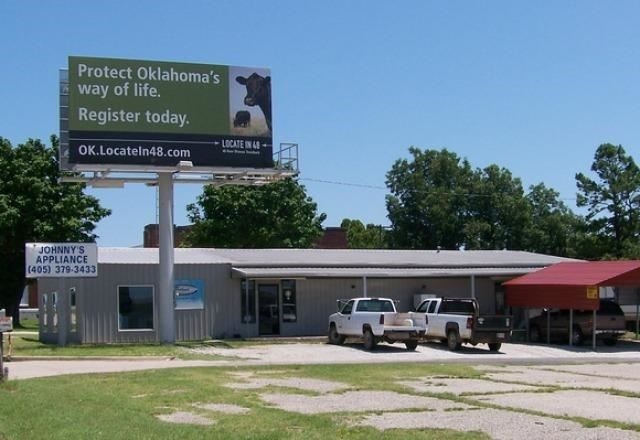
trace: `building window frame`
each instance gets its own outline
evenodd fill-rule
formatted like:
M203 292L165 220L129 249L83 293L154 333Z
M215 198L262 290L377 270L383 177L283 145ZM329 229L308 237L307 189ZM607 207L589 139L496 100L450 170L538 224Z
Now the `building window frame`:
M281 279L282 311L282 323L297 323L297 284L295 279Z
M240 313L241 311L240 319L242 324L256 324L257 320L256 311L256 294L257 284L255 280L242 279L240 283L240 293L241 301Z

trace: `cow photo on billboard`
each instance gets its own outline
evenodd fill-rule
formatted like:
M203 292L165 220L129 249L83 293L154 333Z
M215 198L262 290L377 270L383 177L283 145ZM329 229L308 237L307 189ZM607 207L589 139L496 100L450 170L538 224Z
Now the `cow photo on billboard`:
M229 76L235 79L234 85L230 87L231 93L231 114L233 118L231 122L232 130L235 134L271 135L272 128L271 105L271 77L268 69L248 68L242 68L234 67Z

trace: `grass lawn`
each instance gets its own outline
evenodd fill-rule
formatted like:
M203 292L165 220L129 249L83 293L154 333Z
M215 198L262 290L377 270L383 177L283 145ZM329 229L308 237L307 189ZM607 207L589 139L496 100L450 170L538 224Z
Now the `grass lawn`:
M0 439L185 439L374 439L484 439L489 438L482 433L463 433L450 430L427 430L395 429L382 432L370 427L355 427L349 423L363 414L342 412L327 414L300 414L282 410L264 403L257 395L265 390L228 388L223 384L238 381L231 374L246 372L272 373L277 377L305 377L329 380L350 384L360 390L384 390L410 392L388 378L415 378L433 374L472 377L478 375L471 367L462 365L386 365L347 365L234 368L192 368L108 374L65 376L6 382L0 385ZM159 420L156 416L178 411L190 412L215 420L213 425L173 424ZM230 414L193 407L196 403L234 404L250 410L244 414ZM290 389L278 388L277 392L297 392Z

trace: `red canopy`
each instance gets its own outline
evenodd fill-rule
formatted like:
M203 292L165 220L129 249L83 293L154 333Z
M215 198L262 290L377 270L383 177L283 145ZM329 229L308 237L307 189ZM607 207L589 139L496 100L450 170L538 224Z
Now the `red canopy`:
M503 283L506 289L505 302L507 306L530 308L546 307L553 308L593 310L599 308L598 286L640 286L640 260L628 261L569 262L555 264L551 266Z

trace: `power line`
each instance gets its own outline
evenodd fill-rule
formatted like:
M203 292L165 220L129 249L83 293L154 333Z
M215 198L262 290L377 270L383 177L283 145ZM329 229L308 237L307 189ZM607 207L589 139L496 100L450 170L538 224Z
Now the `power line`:
M386 187L375 185L348 182L309 178L299 178L299 180L319 183L323 183L342 186L365 188L388 191L389 189ZM427 194L449 195L473 197L492 197L492 194L466 193L457 193L452 191L442 192L436 192L426 191ZM563 201L574 201L578 198L563 197L559 197L558 200ZM426 192L422 190L419 192Z
M298 180L301 180L319 183L325 183L343 186L357 187L374 189L387 190L387 187L365 184L354 183L337 181L332 181L319 179L307 178L301 178Z

